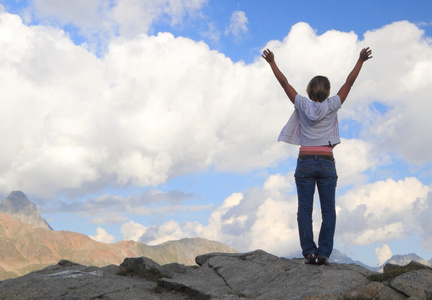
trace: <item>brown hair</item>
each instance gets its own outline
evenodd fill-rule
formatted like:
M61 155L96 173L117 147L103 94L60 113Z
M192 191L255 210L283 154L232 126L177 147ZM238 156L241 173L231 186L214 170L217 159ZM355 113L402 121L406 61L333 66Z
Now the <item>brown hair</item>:
M318 75L311 79L307 87L307 92L310 100L318 102L322 102L327 99L330 93L330 83L327 77Z

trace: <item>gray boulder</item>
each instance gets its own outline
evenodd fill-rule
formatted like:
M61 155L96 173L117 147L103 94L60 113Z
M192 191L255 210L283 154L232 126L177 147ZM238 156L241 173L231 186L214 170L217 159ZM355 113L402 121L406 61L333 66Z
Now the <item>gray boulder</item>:
M174 263L162 266L145 257L126 258L120 266L111 265L101 268L84 266L63 260L57 264L15 279L6 280L0 283L0 299L138 299L162 299L166 300L189 299L292 299L313 300L381 299L432 299L432 269L417 263L403 269L391 265L382 273L373 272L355 264L342 264L332 263L327 266L305 265L302 259L290 259L280 258L260 250L247 253L211 253L196 257L197 266L186 266Z
M422 269L408 272L401 275L397 277L390 282L390 286L397 290L398 290L411 297L422 300L432 300L432 271L428 269Z

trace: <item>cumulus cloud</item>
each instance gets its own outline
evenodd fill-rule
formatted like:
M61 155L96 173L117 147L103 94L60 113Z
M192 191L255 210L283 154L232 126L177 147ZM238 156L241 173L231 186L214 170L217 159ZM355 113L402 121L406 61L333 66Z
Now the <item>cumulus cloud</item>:
M235 193L230 196L219 206L214 209L206 224L195 221L181 223L171 220L161 224L152 226L139 233L141 242L153 245L172 240L188 237L202 237L223 242L240 251L250 251L256 249L262 249L280 256L288 256L299 255L299 243L297 221L297 197L295 193L293 173L283 175L279 174L269 175L262 186L247 190L242 193ZM362 186L358 186L337 199L337 231L334 239L341 247L348 248L354 245L370 245L375 243L404 238L420 231L427 242L430 243L429 230L425 222L429 222L430 209L427 198L429 187L425 186L415 178L407 178L399 181L389 180ZM388 245L384 244L374 250L380 264L388 259L392 254ZM318 197L316 197L313 216L314 224L314 231L318 237L321 221L321 216Z
M236 63L203 43L165 33L148 36L153 19L168 14L168 21L175 25L186 14L198 11L205 1L174 1L148 1L127 19L133 1L117 1L115 5L107 1L82 2L38 0L33 2L35 13L46 18L52 16L82 28L92 28L91 20L77 14L86 4L92 20L108 19L107 32L115 29L127 38L109 39L105 55L99 58L85 47L75 45L64 31L47 25L28 26L16 15L0 11L0 87L3 92L0 129L4 142L0 150L0 190L4 195L17 188L37 197L52 197L63 192L103 190L106 186L129 187L155 187L181 175L204 171L212 167L215 171L244 172L273 166L297 155L298 148L276 142L277 136L293 109L265 61L258 57L254 64ZM431 162L431 127L427 124L432 104L427 98L432 81L430 69L432 47L419 28L409 22L398 22L366 33L362 39L352 32L329 31L319 36L307 23L296 23L283 41L269 41L265 47L273 50L279 65L299 93L304 94L307 83L316 74L327 75L332 83L332 94L336 93L354 64L361 48L371 45L375 57L366 63L339 115L343 126L357 125L359 134L355 138L343 136L343 143L335 149L341 187L355 186L340 197L338 212L342 241L365 244L384 239L405 236L417 228L420 208L430 208L426 187L418 179L386 180L370 183L364 172L392 163L392 155L416 165ZM281 222L284 213L291 216L296 209L292 180L280 175L272 175L264 185L234 194L212 212L208 224L167 222L165 227L141 227L132 222L124 226L124 237L154 241L195 234L227 242L240 250L264 243L273 245L262 233L266 226L276 228L285 233L281 244L290 244L295 235L295 216ZM108 196L90 200L84 205L69 202L61 208L94 216L94 223L103 224L103 213L116 210L116 222L124 222L124 213L132 211L140 215L181 210L185 200L194 196L179 193L159 196L156 192L151 202L139 206L135 200ZM247 17L239 11L229 32L247 33ZM129 25L140 24L141 35ZM152 209L151 203L166 204ZM272 232L267 237L283 238ZM387 109L375 110L378 103Z
M364 171L377 168L381 165L384 165L386 161L385 157L381 157L372 151L373 146L364 140L356 139L342 139L341 144L336 146L334 150L334 154L336 158L336 162L338 177L338 187L341 188L345 186L354 185L359 186L364 184L368 178Z
M173 240L177 240L193 236L188 229L192 229L188 221L185 226L181 226L177 221L170 220L160 225L154 225L147 229L145 233L141 236L139 240L145 244L150 245L157 245L169 241Z
M337 203L339 207L338 211L338 228L339 240L344 244L350 244L365 245L377 242L384 242L396 238L404 238L416 231L422 231L418 218L422 212L424 208L429 190L429 186L424 186L417 178L407 178L395 182L392 178L385 181L381 181L359 187L350 191L338 198Z
M432 135L432 128L424 123L428 118L427 111L432 108L432 103L425 98L429 91L432 83L432 77L429 71L432 66L432 47L430 41L424 37L424 32L414 25L407 22L396 22L381 29L365 33L365 40L373 46L375 58L379 56L379 64L371 64L370 70L375 75L365 81L361 88L368 89L372 97L391 108L383 116L375 115L371 117L372 125L365 127L365 134L369 136L377 151L398 153L397 155L408 162L420 165L432 159L432 154L428 150L432 145L431 139L424 138ZM394 47L398 47L398 51L386 52L390 43ZM400 33L404 37L398 40L396 32ZM422 145L422 147L413 147L413 145ZM386 36L386 41L382 40L383 36Z
M224 171L245 171L269 166L295 153L297 149L275 142L278 133L293 109L278 86L265 62L261 60L249 65L234 63L222 54L210 50L207 45L184 38L176 38L167 33L151 36L142 35L132 40L112 42L106 55L103 59L72 43L62 31L50 27L38 26L28 27L15 15L2 12L0 28L2 33L0 41L6 50L2 53L0 74L3 92L7 95L1 114L3 120L2 131L9 143L2 148L0 189L6 193L18 187L32 194L47 196L64 189L78 189L87 183L149 186L161 184L176 176L204 170L211 166ZM311 70L326 70L336 87L342 81L352 66L360 47L367 42L374 46L378 39L386 39L391 29L397 31L407 27L417 38L418 48L414 48L416 54L423 48L426 54L413 56L423 60L431 48L420 39L420 30L410 23L401 22L365 35L372 40L359 42L354 33L328 32L318 37L309 25L302 23L296 24L283 42L272 41L267 46L273 49L282 69L293 76L292 82L300 92L312 75ZM372 101L370 97L377 91L377 98L384 97L381 86L375 83L373 72L388 64L386 55L379 56L379 45L374 60L366 66L351 97L341 111L341 119L350 118ZM364 137L358 141L346 141L340 148L341 171L348 174L342 178L354 178L374 163L368 154L383 152L382 143L371 143ZM382 131L369 111L365 114L364 131L374 128L376 134ZM402 107L415 109L426 93L420 93L411 100L398 103ZM415 129L423 119L408 114L407 127ZM407 134L414 144L419 144L423 135ZM391 116L399 109L395 106L385 114ZM427 159L428 154L417 155L419 160ZM411 53L412 45L401 52ZM303 51L319 47L322 51ZM321 58L330 55L331 63ZM407 74L406 66L402 71Z
M280 255L294 254L298 248L298 239L296 215L297 209L297 202L296 197L293 193L293 173L285 175L277 174L269 176L262 188L255 188L239 193L235 193L230 196L218 207L212 212L208 220L208 224L202 224L196 221L181 224L171 220L159 225L154 225L147 229L140 239L141 242L151 245L158 244L170 240L197 236L226 243L239 251L245 251L258 248Z
M129 221L121 226L121 232L123 239L124 240L128 240L139 241L141 237L145 234L148 229L149 228L141 224L137 223L133 221Z
M421 235L423 239L423 245L426 250L432 250L432 217L431 219L432 211L432 186L430 186L429 192L426 200L423 207L422 206L422 211L419 216L418 219L421 229Z
M94 236L92 235L88 236L94 240L105 243L113 243L115 242L115 238L114 236L107 233L103 228L99 227L98 227Z
M393 254L390 248L387 244L383 244L382 246L375 249L375 254L377 255L378 259L378 265L380 265L384 264L387 260L391 258Z
M84 49L73 44L62 31L42 26L26 27L17 16L3 13L0 30L3 34L0 40L7 50L2 53L3 67L0 71L3 91L7 94L1 114L4 121L1 125L6 139L11 141L2 151L0 188L5 191L18 188L33 194L47 196L61 189L79 189L85 183L97 182L114 183L123 186L130 184L144 186L161 184L174 176L205 169L213 165L220 170L248 170L258 167L264 167L286 156L284 149L274 142L281 123L269 122L268 117L277 105L275 100L265 101L257 96L263 93L265 87L260 85L249 86L249 82L259 80L265 64L248 65L236 64L221 54L210 50L205 44L182 38L175 38L170 34L161 34L155 37L142 36L130 42L114 42L104 59L100 59ZM189 56L182 55L187 48ZM13 36L14 42L11 47L10 41ZM231 84L241 78L237 85ZM253 113L254 123L249 119ZM242 146L247 141L249 147Z

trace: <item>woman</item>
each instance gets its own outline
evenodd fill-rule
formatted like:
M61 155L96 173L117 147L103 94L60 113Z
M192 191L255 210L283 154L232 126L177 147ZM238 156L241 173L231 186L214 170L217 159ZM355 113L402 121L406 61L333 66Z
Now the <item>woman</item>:
M338 125L337 112L346 99L365 61L371 58L372 51L368 48L363 48L361 52L355 66L336 95L329 98L330 90L330 82L325 76L314 76L307 86L307 92L309 99L299 95L276 65L273 53L268 49L264 51L262 57L269 63L272 70L288 97L295 106L295 110L279 136L279 140L300 146L295 175L298 199L298 208L297 217L302 254L305 258L305 263L314 264L328 264L333 248L333 244L336 221L335 202L335 195L337 176L333 154L333 149L340 141ZM321 206L322 220L317 247L314 241L312 221L313 199L315 191L317 185Z

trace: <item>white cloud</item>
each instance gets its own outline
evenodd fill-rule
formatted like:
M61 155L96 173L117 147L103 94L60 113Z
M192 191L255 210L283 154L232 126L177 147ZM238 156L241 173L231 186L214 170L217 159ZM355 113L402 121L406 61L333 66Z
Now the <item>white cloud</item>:
M383 244L382 246L375 249L375 254L377 255L378 259L378 265L380 265L384 264L387 260L391 258L393 254L390 248L387 244Z
M100 191L109 186L126 187L147 187L162 184L177 176L207 170L241 172L274 166L284 159L297 156L298 147L276 142L277 136L293 109L265 61L260 57L252 64L236 63L203 43L165 33L150 36L155 21L177 26L198 15L207 0L182 0L152 1L120 0L75 1L33 0L28 12L46 26L26 26L18 16L9 14L0 8L0 88L3 94L0 113L3 145L0 149L0 192L5 194L18 189L39 197ZM432 103L428 98L432 84L431 62L432 45L419 28L408 22L398 22L366 33L361 41L356 34L333 30L320 35L306 23L295 24L284 41L270 41L265 47L273 50L279 65L299 93L304 94L307 83L316 74L327 75L332 83L332 94L336 93L354 64L361 48L371 46L374 58L366 63L339 115L347 132L354 123L359 131L355 138L343 136L343 142L335 150L339 178L338 187L348 190L337 199L338 216L336 240L343 245L380 243L417 232L423 239L425 249L432 249L431 228L432 199L430 189L416 178L371 180L369 172L392 175L387 167L394 155L406 162L420 165L431 163L432 127L428 125ZM207 225L194 221L183 223L168 219L177 211L212 208L211 204L201 206L183 202L196 196L185 193L161 193L155 189L142 196L123 197L106 195L80 203L63 204L59 209L76 212L92 218L94 224L125 223L126 213L147 216L163 213L168 221L155 226L145 226L134 221L122 224L123 239L141 240L154 244L171 239L200 236L227 243L241 251L259 247L282 256L298 249L296 217L297 203L291 169L291 173L270 175L263 185L231 195L212 212ZM235 11L226 33L241 39L248 34L248 20L244 12ZM57 27L71 23L87 41L88 45L76 46L67 34ZM220 32L210 23L207 36L216 42L220 37ZM104 57L98 57L88 50L101 45L105 48ZM94 239L112 238L102 228L98 228ZM377 249L378 257L384 257L388 250L383 246ZM314 212L315 228L319 225L319 207ZM373 109L376 102L386 107L384 111Z
M234 63L221 54L210 50L205 44L182 38L175 38L170 34L161 34L156 37L142 36L132 41L113 43L104 59L98 58L84 49L73 44L63 32L49 27L27 27L15 16L3 12L0 27L3 34L0 43L9 45L2 55L3 66L0 70L1 88L7 95L1 113L4 138L12 142L2 148L0 189L6 192L18 188L28 193L49 196L62 189L79 189L86 183L103 181L107 184L114 182L121 185L157 185L174 176L205 169L213 164L219 170L245 170L266 166L286 156L285 149L276 143L277 132L282 123L269 122L268 117L276 107L276 101L260 99L265 87L260 85L249 86L249 82L260 80L265 64L247 65ZM9 47L12 35L15 43ZM243 147L246 141L250 147Z
M98 42L105 45L114 37L119 36L123 38L132 38L141 33L147 34L151 33L153 23L157 21L166 21L172 26L180 26L187 17L194 18L198 16L201 8L206 4L208 0L168 0L164 1L156 0L138 1L140 0L96 0L92 1L82 0L76 0L72 1L64 0L32 0L28 10L33 17L45 23L65 25L70 24L78 28L80 35L84 37L92 47L97 47Z
M141 237L145 234L148 229L149 228L141 224L137 223L133 221L129 221L121 226L121 232L123 240L128 240L139 241Z
M395 181L391 179L370 184L351 190L337 199L337 204L339 207L337 228L340 242L344 244L350 244L365 245L380 241L382 242L397 238L402 238L406 237L414 232L420 232L423 230L419 223L418 217L424 209L429 188L425 186L416 178L406 178L403 180Z
M212 50L204 43L163 33L153 36L142 34L129 39L116 39L110 43L105 56L101 59L82 47L74 45L64 31L48 26L26 26L18 16L2 12L0 17L0 88L3 93L0 128L5 142L0 149L0 191L5 194L17 189L42 197L49 197L65 191L92 191L113 185L145 187L164 183L177 176L207 170L240 172L272 166L287 158L296 156L299 148L276 142L277 136L293 109L264 60L260 59L251 64L234 63L222 54ZM295 24L284 41L272 41L265 45L273 50L280 67L289 77L298 92L303 93L310 78L319 73L329 76L335 93L351 69L362 46L371 46L375 57L366 63L346 103L340 111L340 120L358 122L361 132L356 139L344 138L342 144L335 149L340 186L355 185L353 189L338 199L341 241L365 244L384 238L405 236L417 228L418 205L431 206L425 202L427 190L419 180L412 178L397 181L389 179L367 185L364 173L392 161L384 159L391 152L410 162L426 163L432 160L427 137L432 135L428 114L432 104L427 98L432 75L426 71L429 67L432 48L422 37L422 31L409 22L398 22L366 34L361 42L354 33L330 31L320 36L306 23ZM159 241L169 238L197 234L230 243L234 248L247 249L263 241L262 230L266 225L285 231L287 238L279 244L294 244L296 196L284 194L293 191L292 174L271 176L262 188L256 188L235 194L213 212L208 225L172 223L146 234L147 241ZM138 206L132 200L106 199L106 210L116 209L119 214L132 211L143 216L156 212L146 205ZM146 233L147 227L126 222L123 237L138 240ZM110 11L125 5L124 11L117 10L115 17L120 25L130 7L123 1ZM89 201L86 211L101 213L101 203ZM278 213L277 206L290 217L285 221L271 219L271 215ZM369 106L376 102L384 103L389 109L383 113L375 111ZM186 12L169 6L161 9L173 16L180 16ZM204 1L190 2L187 11L197 11ZM103 222L101 215L93 215L95 222ZM74 9L63 20L73 20ZM183 203L171 206L177 211L182 209ZM145 23L142 28L143 32L150 29ZM268 235L277 238L276 230ZM159 211L166 211L171 207L162 207ZM139 14L133 18L146 19ZM66 7L52 7L64 11ZM52 2L34 2L40 5ZM123 30L128 31L126 20ZM73 5L64 2L57 5Z
M105 243L113 243L115 242L115 238L114 236L107 233L103 228L99 227L98 227L94 236L92 235L88 236L94 240Z
M182 224L172 220L159 225L152 225L139 240L152 246L169 240L187 237L201 237L226 243L239 251L250 251L256 249L262 249L276 255L283 256L299 255L300 248L298 235L297 218L297 196L292 188L294 180L291 172L284 176L280 174L270 175L262 186L231 195L218 207L213 211L206 225L195 221ZM429 222L429 208L425 209L428 204L426 198L430 189L414 178L406 178L405 180L395 181L391 179L357 187L336 199L338 213L337 228L335 239L340 246L349 248L353 245L370 245L375 243L405 238L415 233L420 233L430 245L429 230L425 222ZM316 196L313 218L315 236L318 236L321 219L318 196ZM390 249L384 245L375 251L380 261L388 259L391 254Z
M174 240L178 240L184 238L191 237L191 234L186 230L190 227L188 222L185 227L182 228L178 222L171 220L166 222L159 226L152 226L141 236L140 241L146 244L151 245L157 245L169 241Z
M196 236L223 242L240 251L245 251L258 248L280 255L292 254L298 250L298 237L296 216L297 208L296 195L289 196L284 193L292 190L293 173L283 176L279 174L271 175L264 184L264 188L248 190L243 193L236 193L226 198L223 204L214 210L208 220L208 224L204 225L197 222L187 222L183 225L171 220L159 225L152 226L141 236L140 241L150 245L155 245L170 240Z
M432 153L428 150L432 145L432 140L425 137L432 136L432 128L425 123L429 116L428 111L432 110L432 103L426 99L429 92L432 81L431 73L426 71L431 66L432 46L423 36L424 32L414 25L407 22L396 22L376 31L365 33L365 39L374 49L374 57L378 62L371 64L368 74L368 79L362 88L366 88L372 97L389 106L390 110L380 118L376 118L374 122L367 129L367 135L370 135L372 144L376 145L377 151L394 152L400 157L411 163L422 164L432 159ZM388 51L389 45L398 51ZM420 148L415 145L422 145Z
M299 247L297 223L296 220L297 204L293 198L291 201L278 201L271 199L267 199L259 208L257 212L257 217L256 221L251 228L251 240L250 249L263 249L271 252L277 255L288 255L298 251Z
M423 245L424 249L428 250L432 250L432 217L431 219L432 213L432 186L430 186L428 195L423 207L422 206L422 211L419 215L418 220L420 225L421 231L421 235L423 239Z
M368 170L377 168L384 163L383 159L380 159L378 155L372 151L373 147L365 141L357 139L342 139L341 144L336 146L334 150L334 154L336 158L336 165L338 176L338 182L337 184L339 188L349 185L354 185L358 186L362 185L366 182L367 178L364 172Z
M278 198L282 197L283 194L288 193L294 191L294 185L292 179L294 176L294 172L293 172L284 176L280 174L270 175L268 177L263 186L263 188L273 196L273 197Z
M226 35L232 34L237 41L244 37L244 35L248 33L248 19L244 11L234 11L231 16L230 19L230 23L228 27L225 32Z

